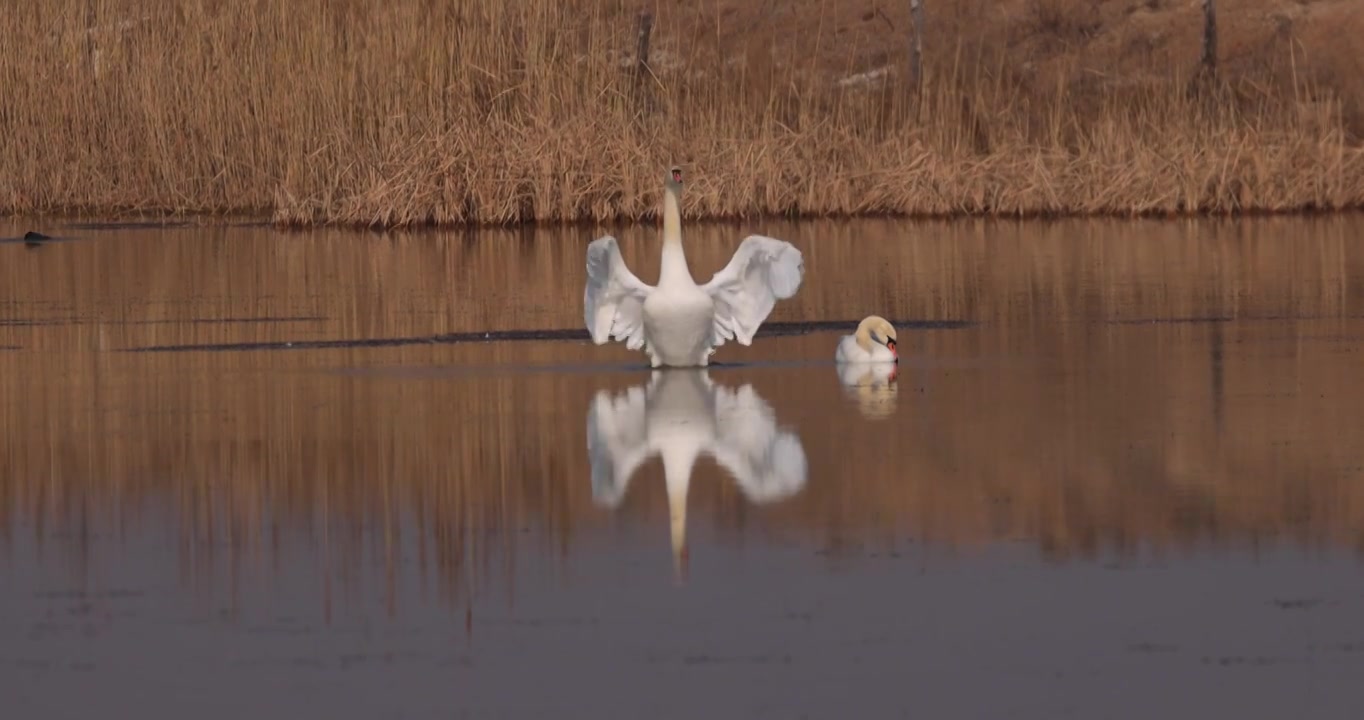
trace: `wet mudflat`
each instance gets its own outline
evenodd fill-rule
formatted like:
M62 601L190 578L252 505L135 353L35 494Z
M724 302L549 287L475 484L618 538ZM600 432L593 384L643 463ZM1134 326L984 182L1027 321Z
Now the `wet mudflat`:
M0 246L0 623L0 692L14 717L320 715L343 717L1118 717L1354 717L1364 663L1364 451L1358 435L1364 329L1364 220L1345 217L1313 220L1014 223L768 223L750 229L795 241L806 254L807 282L752 347L724 346L710 372L649 373L640 355L581 339L582 255L591 232L378 235L274 232L264 228L38 228L61 244ZM840 373L831 360L838 336L871 311L898 321L904 358L896 373ZM662 417L706 429L714 451L669 484L660 457L640 450ZM694 275L708 278L750 227L687 230ZM654 230L618 230L626 260L647 282L657 276Z

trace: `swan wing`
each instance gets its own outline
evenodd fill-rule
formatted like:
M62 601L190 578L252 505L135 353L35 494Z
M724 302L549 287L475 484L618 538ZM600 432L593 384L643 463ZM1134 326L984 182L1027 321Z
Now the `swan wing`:
M758 328L771 312L777 300L792 297L801 285L804 270L802 253L788 242L761 235L750 235L743 240L729 263L701 287L714 299L713 346L717 347L729 339L737 339L742 345L749 345Z
M587 417L587 447L591 470L592 496L597 504L609 507L618 506L636 469L652 454L646 435L646 394L643 386L636 386L615 397L605 391L598 391L590 405Z
M709 447L713 456L735 479L744 495L751 501L759 503L775 502L794 495L805 486L807 475L807 461L799 436L777 427L773 408L747 384L735 391L718 385L715 389L715 439Z
M594 343L599 345L611 338L625 342L628 348L636 350L644 346L643 301L655 288L644 283L628 269L620 253L617 241L612 235L604 235L589 244L586 257L587 280L584 291L584 309L586 326Z

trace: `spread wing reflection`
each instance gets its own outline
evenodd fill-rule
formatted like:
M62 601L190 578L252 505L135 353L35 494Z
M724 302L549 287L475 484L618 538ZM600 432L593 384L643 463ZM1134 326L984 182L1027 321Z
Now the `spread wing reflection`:
M751 502L762 504L783 500L799 492L806 485L807 461L801 442L794 433L777 427L774 410L749 384L735 390L711 382L706 369L654 371L650 382L615 395L600 390L591 402L587 417L587 445L591 468L593 501L614 509L622 501L632 477L638 467L657 453L663 462L670 511L673 549L678 575L685 573L686 556L685 531L686 497L695 460L703 453L709 453L735 480L744 496Z

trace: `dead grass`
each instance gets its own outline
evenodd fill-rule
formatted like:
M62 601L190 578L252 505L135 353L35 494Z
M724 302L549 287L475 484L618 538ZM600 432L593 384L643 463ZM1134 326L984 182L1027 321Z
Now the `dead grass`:
M319 0L59 0L17 6L0 19L6 37L26 39L0 45L0 76L9 97L0 110L0 213L271 214L281 224L395 225L638 220L654 215L661 168L680 160L692 174L684 209L689 218L764 215L1154 214L1335 209L1364 206L1364 86L1352 37L1364 36L1364 11L1343 1L1228 0L1222 4L1223 84L1197 95L1188 91L1199 28L1195 4L1145 0L1025 0L928 4L924 94L911 99L904 76L907 4L864 0L800 0L779 4L723 0L698 6L657 4L652 71L641 92L629 67L638 5L611 0L411 0L358 4ZM870 79L839 82L871 70Z

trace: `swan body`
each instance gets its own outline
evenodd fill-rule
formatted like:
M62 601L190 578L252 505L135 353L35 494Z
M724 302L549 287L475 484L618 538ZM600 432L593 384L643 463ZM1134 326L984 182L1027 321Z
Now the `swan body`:
M873 315L863 319L853 334L843 336L836 349L835 358L836 363L898 363L898 354L895 327L883 318Z
M700 455L709 454L734 478L745 497L753 503L769 503L788 498L804 488L808 465L799 437L776 426L774 410L747 384L735 390L713 383L703 368L682 371L654 372L649 383L630 388L618 396L599 390L589 407L587 418L587 445L591 468L593 500L599 505L618 508L636 469L654 455L661 456L667 492L675 570L681 578L685 573L687 555L685 542L686 502L693 466Z
M647 285L631 272L620 255L617 239L608 234L588 244L584 296L585 321L594 343L600 345L611 339L624 342L630 350L645 349L653 367L705 367L716 349L730 339L747 346L776 303L796 294L804 275L802 252L786 241L760 235L750 235L741 242L730 262L703 285L697 285L689 271L681 239L679 201L682 181L681 169L672 167L665 183L661 262L658 286Z

